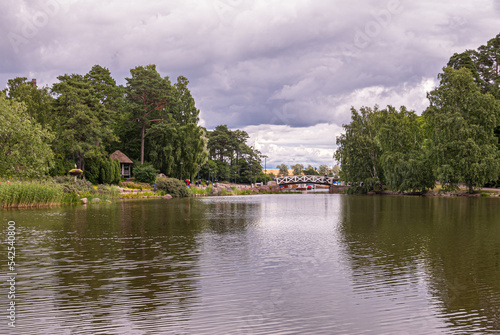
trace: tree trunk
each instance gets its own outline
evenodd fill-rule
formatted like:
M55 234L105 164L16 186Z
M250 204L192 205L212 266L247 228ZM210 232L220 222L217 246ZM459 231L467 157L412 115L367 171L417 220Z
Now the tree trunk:
M144 123L142 124L141 137L141 165L143 165L144 161L144 152L145 132L146 124Z

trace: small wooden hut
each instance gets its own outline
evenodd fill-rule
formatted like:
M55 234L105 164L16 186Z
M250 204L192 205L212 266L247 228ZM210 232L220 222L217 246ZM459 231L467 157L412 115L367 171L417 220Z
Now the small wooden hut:
M113 160L117 158L120 163L121 167L121 177L126 178L132 177L131 176L131 166L133 163L125 154L118 150L117 149L116 151L109 156Z

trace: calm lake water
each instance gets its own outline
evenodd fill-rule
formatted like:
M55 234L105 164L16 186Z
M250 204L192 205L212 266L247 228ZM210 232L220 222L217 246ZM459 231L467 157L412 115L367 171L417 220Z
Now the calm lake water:
M0 298L0 333L13 334L471 334L500 333L500 200L485 198L443 198L333 195L327 194L286 194L188 199L127 201L107 204L46 209L0 211L2 242L7 240L7 221L15 220L17 232L16 333L7 327L8 284L3 280ZM2 243L1 271L4 279L7 274L7 245Z

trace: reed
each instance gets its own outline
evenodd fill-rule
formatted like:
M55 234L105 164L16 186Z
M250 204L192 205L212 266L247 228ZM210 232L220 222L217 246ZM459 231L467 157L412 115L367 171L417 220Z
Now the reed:
M3 208L19 208L42 207L46 207L60 204L63 198L63 190L62 186L51 183L35 182L25 182L15 181L10 183L4 182L0 182L0 206Z

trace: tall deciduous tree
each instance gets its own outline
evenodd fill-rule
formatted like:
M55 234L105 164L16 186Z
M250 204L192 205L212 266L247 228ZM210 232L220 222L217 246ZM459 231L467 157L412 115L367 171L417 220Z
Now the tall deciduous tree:
M328 166L326 165L320 165L318 169L320 170L318 171L320 175L323 175L328 174L329 170Z
M0 176L5 177L34 178L47 174L53 163L53 153L48 143L52 141L54 137L47 129L43 129L39 123L28 114L24 105L14 100L8 100L2 91L0 94Z
M381 160L381 166L384 172L384 177L387 185L393 190L401 192L419 192L424 193L435 186L435 178L429 158L428 150L424 146L424 133L423 120L412 111L408 111L403 105L398 112L393 106L388 106L387 109L381 110L381 125L378 131L377 139L382 151Z
M146 131L153 122L157 122L164 119L164 114L168 113L167 107L171 104L172 94L172 87L168 77L162 78L156 69L156 65L149 65L145 66L139 66L130 70L131 74L131 78L126 78L127 83L126 98L129 107L132 113L132 121L137 122L141 130L141 146L140 159L142 165L144 162L144 154Z
M279 169L278 175L281 176L288 176L288 166L285 164L283 163L279 165L275 168Z
M499 102L489 93L483 94L474 81L472 73L466 68L455 69L448 67L439 76L441 85L427 95L431 104L423 114L429 126L429 134L433 160L436 165L437 177L444 186L449 189L455 189L461 182L467 186L469 192L473 193L473 187L480 187L489 181L498 179L500 168L500 156L494 131L500 120L500 109Z
M468 68L471 72L476 83L481 89L482 93L488 92L494 95L498 99L500 99L500 74L499 70L500 64L500 33L496 37L488 41L486 45L482 45L476 50L466 50L465 52L453 55L448 62L448 66L457 69L464 67Z
M300 164L296 164L290 167L294 170L293 171L294 175L301 175L303 170L304 170L304 165Z
M374 188L382 182L380 159L382 152L376 140L377 130L380 122L379 117L378 105L373 108L367 107L361 107L359 113L355 108L351 107L351 123L343 126L345 132L337 137L336 143L338 147L334 156L341 166L341 179L351 184L353 192L366 192L376 189Z
M45 128L49 126L51 115L53 100L48 87L43 87L41 88L37 87L35 83L28 81L26 77L19 77L8 80L8 98L15 99L25 104L27 113Z

